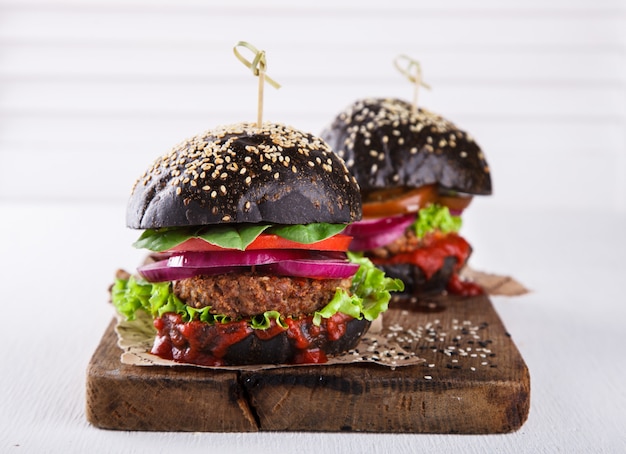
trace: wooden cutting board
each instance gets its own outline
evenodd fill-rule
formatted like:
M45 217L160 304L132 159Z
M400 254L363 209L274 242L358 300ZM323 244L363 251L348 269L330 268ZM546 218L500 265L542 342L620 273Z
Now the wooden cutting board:
M399 433L457 433L472 434L503 433L517 430L527 419L530 402L530 379L527 367L487 296L469 298L444 297L416 302L394 300L385 314L382 333L393 333L403 328L405 349L411 349L426 361L416 365L392 368L371 363L301 366L256 370L219 370L180 366L134 366L122 364L113 321L106 331L88 366L86 393L87 419L99 428L126 430L239 432L264 431L355 431Z

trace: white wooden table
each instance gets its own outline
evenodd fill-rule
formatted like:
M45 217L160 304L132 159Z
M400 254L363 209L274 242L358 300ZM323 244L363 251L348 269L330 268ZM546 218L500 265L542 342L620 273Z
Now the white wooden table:
M407 434L315 433L154 433L105 431L90 426L85 417L85 372L89 360L113 314L107 302L107 288L117 267L133 268L144 254L130 247L138 233L124 228L124 205L22 204L0 203L0 236L3 240L0 267L3 312L0 387L0 452L30 453L49 452L124 452L143 453L166 452L297 452L303 453L374 452L622 452L626 452L626 355L622 347L626 309L624 294L626 243L623 236L625 216L564 212L495 212L486 201L468 210L463 231L476 248L471 263L475 268L514 276L534 291L518 298L493 297L494 304L526 361L531 375L531 409L528 421L518 432L504 435L470 436Z

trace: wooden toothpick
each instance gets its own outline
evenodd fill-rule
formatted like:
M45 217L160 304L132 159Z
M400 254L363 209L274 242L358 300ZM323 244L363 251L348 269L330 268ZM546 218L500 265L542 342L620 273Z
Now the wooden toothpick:
M257 128L262 126L263 109L264 89L265 81L276 89L280 88L280 84L275 81L265 74L267 66L266 60L265 51L260 51L252 45L241 40L233 49L235 56L247 67L252 70L252 73L259 78L258 83L258 98L257 121ZM255 56L251 62L242 56L238 49L239 47L243 47L253 52Z
M411 82L414 84L414 91L412 107L412 112L417 114L418 102L418 95L420 86L430 90L432 88L422 80L422 75L421 66L419 62L405 55L400 55L394 60L394 64L399 71ZM405 67L401 66L401 62L403 62L407 65ZM414 73L410 72L414 69Z

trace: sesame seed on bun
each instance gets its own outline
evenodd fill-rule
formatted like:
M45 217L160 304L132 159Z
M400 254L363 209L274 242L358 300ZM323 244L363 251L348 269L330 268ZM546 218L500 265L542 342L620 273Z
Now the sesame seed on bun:
M344 159L350 171L356 178L364 193L382 189L399 188L416 188L435 183L445 189L471 194L489 195L492 189L490 171L481 149L471 136L458 128L451 122L436 114L421 108L414 112L410 103L398 99L384 98L367 98L356 101L337 115L332 123L321 135L336 153Z
M219 127L187 139L156 160L135 184L128 204L127 227L139 229L234 223L260 223L301 224L321 222L336 223L349 223L361 218L361 202L358 184L343 162L321 138L284 125L266 122L260 127L253 123L243 123Z

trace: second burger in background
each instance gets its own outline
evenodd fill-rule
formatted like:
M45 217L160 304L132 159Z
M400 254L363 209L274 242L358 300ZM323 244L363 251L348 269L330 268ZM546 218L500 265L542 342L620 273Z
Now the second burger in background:
M463 295L475 295L483 292L477 284L461 280L458 273L471 255L471 245L457 233L461 226L461 214L475 195L490 195L492 190L490 170L481 149L469 135L444 118L425 109L416 109L409 103L398 99L373 98L356 101L339 114L321 136L342 159L358 181L363 199L363 220L351 225L346 233L354 236L350 250L361 251L390 276L404 280L406 292L415 295L445 291Z

